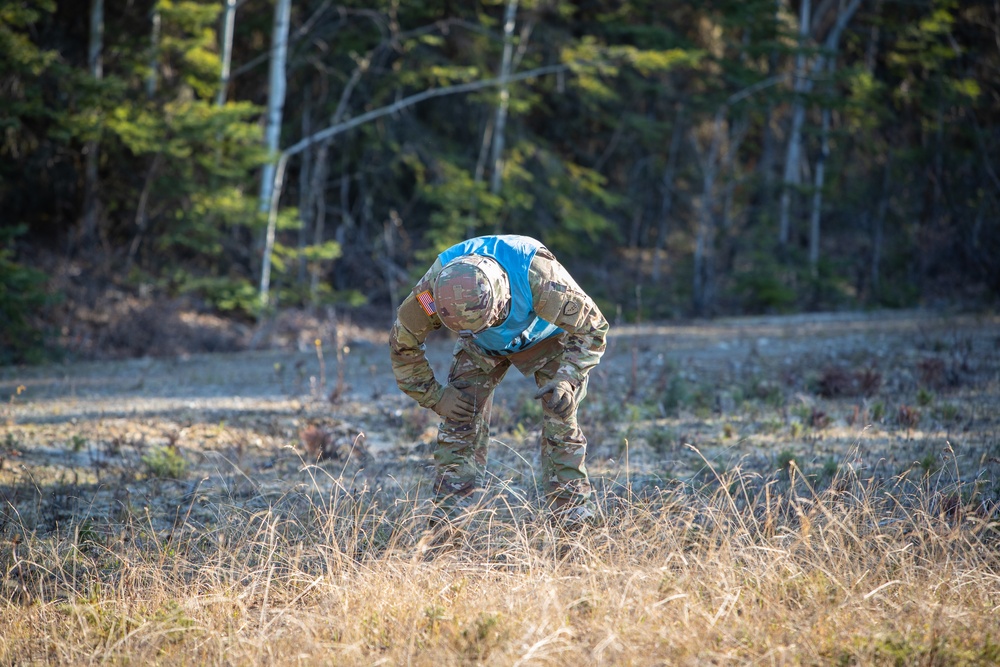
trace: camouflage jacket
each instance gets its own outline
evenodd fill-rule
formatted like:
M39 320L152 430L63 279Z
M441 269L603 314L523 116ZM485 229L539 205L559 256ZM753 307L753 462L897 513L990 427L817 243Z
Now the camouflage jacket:
M491 355L478 346L473 339L459 338L457 348L465 349L484 370L488 370L507 358L525 375L530 375L554 358L559 357L559 367L555 380L567 380L577 387L603 355L609 324L593 301L577 284L555 257L543 245L536 253L528 270L534 311L541 318L563 329L562 333L523 351L503 357ZM436 260L399 307L390 335L390 359L398 387L424 407L432 407L439 401L444 389L435 377L425 355L425 341L430 332L443 326L437 314L428 315L415 296L431 289L442 268L440 260Z

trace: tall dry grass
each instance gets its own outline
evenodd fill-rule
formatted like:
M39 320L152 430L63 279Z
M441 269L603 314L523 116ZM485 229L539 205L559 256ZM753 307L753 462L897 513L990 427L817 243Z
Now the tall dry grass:
M556 530L533 501L512 488L495 485L451 549L429 555L420 545L427 507L412 486L377 489L311 467L312 482L293 493L217 502L190 512L198 497L178 504L172 529L160 530L140 508L112 523L73 522L48 535L33 534L25 523L0 555L5 581L0 610L0 664L337 664L443 665L458 664L950 664L990 665L1000 663L1000 532L991 509L980 506L974 485L945 477L864 475L846 466L820 490L791 463L787 472L766 478L739 470L711 471L705 484L638 488L629 482L609 486L601 496L602 524L569 536Z

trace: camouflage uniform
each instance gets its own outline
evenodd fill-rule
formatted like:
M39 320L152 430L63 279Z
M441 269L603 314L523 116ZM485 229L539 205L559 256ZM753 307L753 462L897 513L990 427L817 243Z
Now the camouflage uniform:
M587 441L578 424L576 408L586 395L589 370L596 366L604 352L608 323L596 305L544 246L540 246L529 263L528 274L533 314L563 330L522 350L509 354L490 353L479 345L474 337L464 336L458 339L448 377L449 384L474 397L474 416L469 424L446 419L440 424L435 453L437 508L446 515L456 514L473 491L483 484L489 441L489 422L493 392L512 364L525 376L533 374L539 388L552 381L567 380L574 390L575 406L565 418L553 413L543 399L542 460L547 495L555 510L569 517L588 515L592 510L592 492L585 464ZM430 332L443 326L439 314L421 304L420 298L426 299L443 267L439 257L400 306L390 336L390 352L393 371L400 389L426 408L435 407L446 389L436 380L425 356L425 341Z

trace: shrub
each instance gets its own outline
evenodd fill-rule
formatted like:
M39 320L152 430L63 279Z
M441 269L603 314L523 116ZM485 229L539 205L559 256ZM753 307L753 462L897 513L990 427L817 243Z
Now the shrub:
M26 226L19 225L12 228L0 229L0 365L15 363L37 363L43 360L43 334L31 321L31 316L49 301L45 290L46 274L41 271L23 266L14 260L13 239L24 233Z
M187 470L188 463L175 446L161 446L153 449L148 453L142 456L141 460L149 476L164 479L181 479Z

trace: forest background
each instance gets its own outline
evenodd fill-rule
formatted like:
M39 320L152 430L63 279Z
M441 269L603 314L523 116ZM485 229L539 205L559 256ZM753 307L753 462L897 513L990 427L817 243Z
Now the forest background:
M588 0L401 0L334 3L330 0L0 1L0 363L36 362L60 353L94 357L115 349L148 354L171 323L225 322L228 333L197 342L204 351L254 345L253 326L280 312L354 311L380 326L438 251L468 236L490 233L529 233L551 247L612 319L643 320L729 314L917 306L993 307L1000 292L1000 84L1000 4L994 0L712 0L700 3Z

